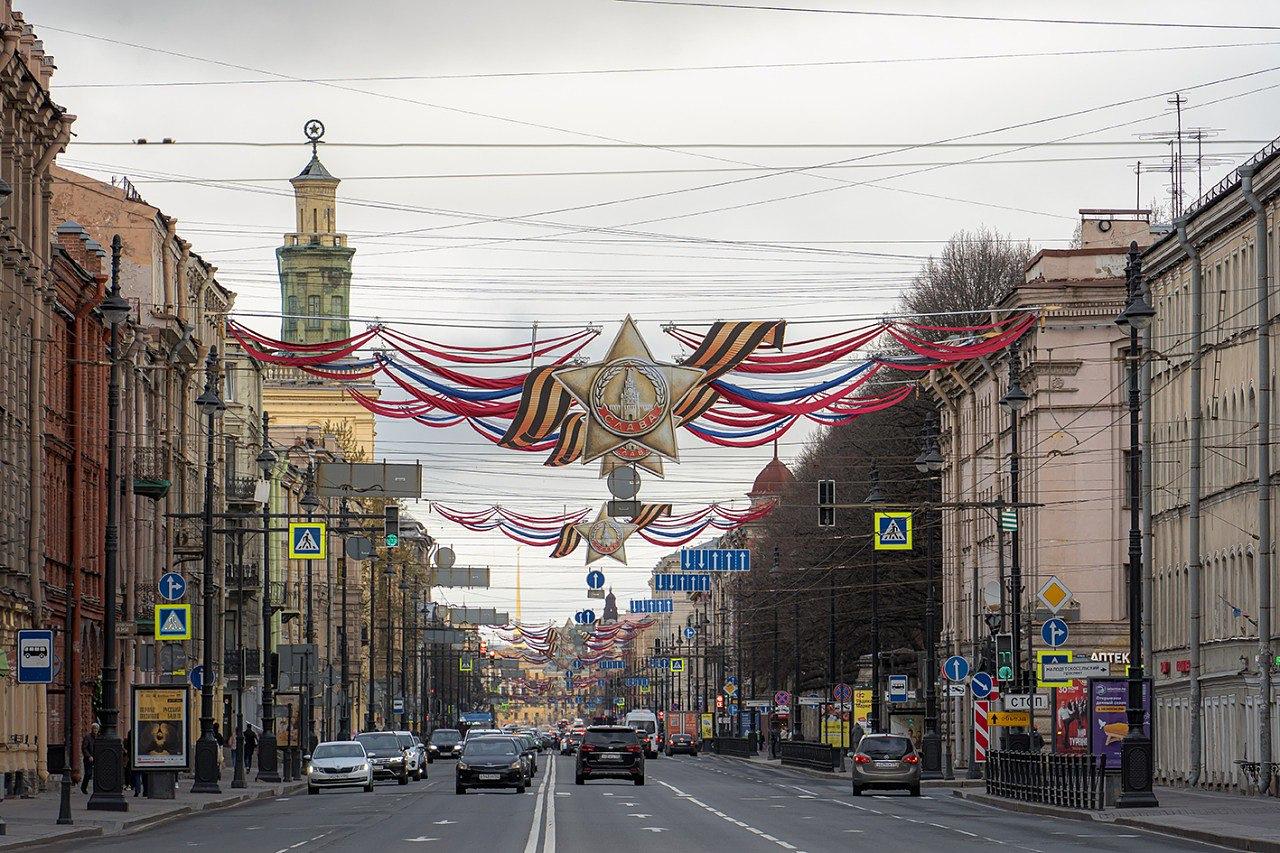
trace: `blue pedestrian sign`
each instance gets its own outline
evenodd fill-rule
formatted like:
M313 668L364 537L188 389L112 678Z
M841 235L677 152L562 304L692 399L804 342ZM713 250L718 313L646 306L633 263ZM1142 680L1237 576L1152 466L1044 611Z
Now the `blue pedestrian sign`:
M963 681L968 675L970 671L970 666L969 662L965 657L958 655L952 655L944 663L943 670L948 680L956 682Z
M158 640L186 640L192 638L191 604L154 604L154 638Z
M1065 643L1069 634L1067 623L1062 618L1054 617L1045 621L1042 626L1042 638L1047 646L1057 648Z
M684 635L686 639L694 639L697 635L697 629L692 626L687 626L684 630Z
M605 583L605 577L603 572L599 570L591 570L586 577L586 582L589 589L602 589Z
M970 684L971 690L975 698L980 699L984 699L989 696L993 688L993 684L992 677L987 672L978 672L973 675Z
M54 631L46 629L23 629L18 631L17 644L17 682L25 684L48 684L53 681L54 669Z
M888 685L889 701L895 703L906 702L908 697L908 680L906 675L890 675L888 678Z
M327 556L327 526L325 522L290 522L289 526L288 555L289 559L312 560L324 560Z
M187 583L181 574L177 572L171 571L163 574L158 583L158 591L163 600L169 602L176 602L181 600L185 594Z

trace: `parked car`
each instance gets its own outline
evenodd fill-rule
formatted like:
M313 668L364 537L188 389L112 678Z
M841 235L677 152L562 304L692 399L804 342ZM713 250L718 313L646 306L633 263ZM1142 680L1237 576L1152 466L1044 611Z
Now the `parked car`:
M308 794L315 795L322 788L345 787L360 787L366 792L372 792L374 778L370 760L363 745L357 741L320 742L307 758L306 771Z
M677 753L686 754L693 756L697 756L698 752L698 746L691 734L678 732L671 735L666 744L665 752L668 757L670 757Z
M501 736L491 736L471 739L466 743L456 765L455 776L455 793L461 795L475 787L513 787L518 795L523 793L528 781L527 765L522 757L520 744L513 737Z
M421 743L412 732L406 731L394 731L405 753L408 764L408 774L412 780L420 780L427 776L426 763L426 752Z
M437 729L431 733L427 749L428 763L432 763L435 758L456 758L462 753L462 733L456 729Z
M620 777L632 779L636 785L644 785L644 748L634 728L623 726L602 726L587 727L575 764L575 784L582 785L588 778Z
M853 756L852 793L856 796L869 789L907 789L912 796L920 796L920 760L910 739L903 735L869 734L862 737Z
M400 785L407 785L409 780L408 759L397 735L393 732L368 732L357 735L355 740L363 746L368 756L374 779L396 779Z

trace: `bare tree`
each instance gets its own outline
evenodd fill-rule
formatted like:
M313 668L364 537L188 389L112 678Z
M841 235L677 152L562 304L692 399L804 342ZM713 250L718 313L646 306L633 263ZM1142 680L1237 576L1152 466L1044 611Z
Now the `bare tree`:
M1007 291L1022 281L1026 265L1037 250L1029 241L1017 241L994 230L981 227L974 231L960 230L945 244L937 257L930 257L915 277L909 290L903 296L902 305L908 312L926 315L940 315L930 318L940 324L964 324L969 316L958 313L993 307Z

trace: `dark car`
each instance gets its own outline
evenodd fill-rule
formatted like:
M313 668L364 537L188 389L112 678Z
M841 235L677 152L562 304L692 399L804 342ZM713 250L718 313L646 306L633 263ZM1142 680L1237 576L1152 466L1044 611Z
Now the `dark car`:
M527 766L521 755L521 745L512 737L492 736L469 740L466 744L456 766L455 793L461 795L471 788L482 787L513 788L519 794L524 792L527 780Z
M665 752L668 757L678 753L688 754L692 756L697 756L698 752L698 746L691 734L680 732L670 735L667 741Z
M856 796L868 789L907 789L911 796L920 796L920 760L909 737L898 735L874 734L863 736L858 743L853 759L852 772L852 793Z
M437 758L456 758L462 754L462 733L456 729L437 729L430 735L428 747L428 763L432 763Z
M516 733L510 736L515 738L521 743L523 750L529 761L532 775L538 772L537 756L541 749L538 739L534 736L528 733Z
M575 768L575 783L582 786L588 778L629 778L637 785L644 785L644 760L643 746L634 728L622 726L592 726L587 728L578 751Z
M410 777L410 763L398 736L393 732L368 732L357 735L355 739L365 748L375 779L396 779L400 785L407 785Z

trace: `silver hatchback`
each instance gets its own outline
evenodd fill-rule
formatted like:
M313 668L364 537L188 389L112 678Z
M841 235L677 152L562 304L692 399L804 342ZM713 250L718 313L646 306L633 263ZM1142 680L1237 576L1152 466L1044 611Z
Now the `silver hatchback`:
M855 797L868 789L907 789L911 796L920 796L920 760L910 739L904 735L874 734L864 736L859 742L853 755L852 792Z

